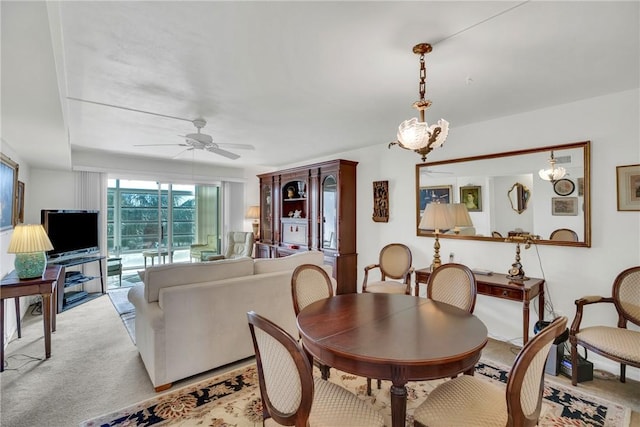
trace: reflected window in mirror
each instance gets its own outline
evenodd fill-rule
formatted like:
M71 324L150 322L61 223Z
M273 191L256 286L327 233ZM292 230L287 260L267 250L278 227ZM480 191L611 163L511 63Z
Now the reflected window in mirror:
M420 190L426 187L451 187L452 203L467 203L467 189L478 189L479 200L477 206L481 206L480 210L468 209L476 231L474 235L446 234L439 237L505 242L499 235L506 236L520 229L542 237L536 243L566 246L591 247L590 200L590 141L574 143L424 163L416 165L416 228L418 236L433 236L432 232L417 228L420 218ZM565 178L575 185L575 190L561 198L576 198L578 208L576 215L560 214L553 206L557 203L558 191L554 183L539 178L539 169L547 166L551 150L558 165L566 170ZM561 228L576 230L578 241L557 241L548 239L552 231ZM571 188L574 186L566 185L562 188Z

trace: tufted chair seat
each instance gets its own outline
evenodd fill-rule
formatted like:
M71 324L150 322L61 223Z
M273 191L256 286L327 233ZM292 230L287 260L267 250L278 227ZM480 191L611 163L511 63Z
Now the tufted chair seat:
M576 307L576 314L571 326L569 338L571 345L572 366L577 366L578 360L578 350L576 346L580 345L602 356L620 363L620 382L626 382L626 364L640 369L640 332L627 329L627 321L640 326L640 265L625 270L616 277L613 284L611 297L593 296L587 296L575 301ZM617 327L605 325L598 325L581 328L585 306L600 303L613 303L618 315ZM572 375L572 384L577 386L577 370L573 370Z

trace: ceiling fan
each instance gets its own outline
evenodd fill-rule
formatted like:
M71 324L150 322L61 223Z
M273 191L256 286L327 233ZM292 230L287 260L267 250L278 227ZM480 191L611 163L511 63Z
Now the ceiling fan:
M160 146L173 145L187 147L173 158L177 157L185 151L197 150L202 150L211 152L233 160L237 159L241 155L219 148L223 146L234 149L254 150L254 146L247 144L221 143L214 143L212 137L207 134L201 133L201 129L208 123L202 118L197 118L192 121L198 132L185 135L178 135L185 138L185 143L165 144L138 144L133 146Z
M199 132L207 123L204 118L197 118L193 120L169 115L152 112L133 108L84 99L73 97L66 97L70 100L82 102L130 111L191 122L197 128L197 133L193 133L185 135L179 135L186 139L184 143L166 144L138 144L133 146L164 146L171 145L187 147L182 151L173 157L176 158L186 151L199 150L208 151L225 157L233 160L237 159L241 156L219 147L227 147L233 149L255 150L254 146L247 144L221 143L214 143L213 139L210 135Z

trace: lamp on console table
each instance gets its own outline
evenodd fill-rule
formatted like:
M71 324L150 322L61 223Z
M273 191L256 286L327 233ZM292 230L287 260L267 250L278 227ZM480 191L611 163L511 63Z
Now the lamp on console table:
M461 203L448 204L454 219L454 232L456 235L460 234L461 227L472 227L473 225L472 221L469 214L468 210L465 204Z
M433 262L431 266L432 271L441 266L441 262L439 252L440 247L438 234L439 235L442 230L447 230L453 228L455 225L455 221L452 215L448 204L442 204L437 202L427 204L425 211L418 227L419 228L425 230L434 230L435 237Z
M41 277L46 267L46 256L45 251L52 250L53 246L44 229L41 224L19 224L14 228L7 252L16 254L14 264L17 276L21 279L28 279Z
M259 237L259 226L260 210L260 206L250 206L247 210L245 217L253 220L252 224L254 237L254 241L258 241Z

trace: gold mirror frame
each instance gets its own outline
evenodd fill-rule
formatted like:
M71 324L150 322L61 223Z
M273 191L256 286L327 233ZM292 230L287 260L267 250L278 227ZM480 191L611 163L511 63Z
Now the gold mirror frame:
M507 196L511 204L511 208L515 211L520 214L527 209L528 201L530 197L530 192L528 188L524 185L518 182L515 182L507 194Z
M519 150L416 164L415 175L416 201L416 236L434 237L433 232L417 228L421 217L421 187L451 183L461 174L448 175L448 166L452 169L473 169L468 166L474 166L481 169L495 171L507 170L520 163L528 164L527 170L520 171L520 175L529 175L532 180L540 181L537 185L545 186L543 191L536 192L535 185L529 189L530 193L526 212L535 210L538 202L540 207L552 204L552 196L557 196L553 191L553 184L549 182L542 182L538 176L538 170L548 168L548 159L552 150L556 158L564 156L563 150L574 150L577 156L581 148L582 154L580 160L582 172L578 168L572 176L570 169L568 176L576 185L576 191L569 196L583 200L573 221L579 221L578 217L582 214L582 230L576 229L583 239L577 242L555 241L549 239L550 232L546 232L535 240L537 244L582 247L591 247L590 181L590 141ZM439 234L439 238L503 242L507 236L507 230L498 230L504 237L491 237L492 230L486 230L483 235ZM548 213L549 223L562 224L563 217L552 215L552 210L549 206ZM504 198L505 193L501 191L494 194L483 189L483 197ZM538 229L544 229L546 224L533 225L529 231L536 236ZM470 185L466 182L459 182L453 187L452 196L458 193L458 186ZM482 163L468 163L488 161L491 167L482 168ZM431 177L420 181L423 175L428 175ZM519 179L511 180L508 188ZM547 221L545 215L539 222ZM488 176L484 178L489 179L497 175ZM490 207L492 203L482 203ZM530 158L535 158L533 163ZM511 175L517 176L518 172Z

